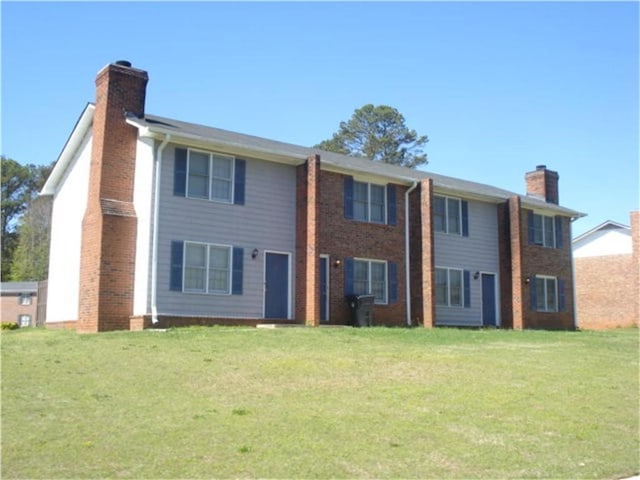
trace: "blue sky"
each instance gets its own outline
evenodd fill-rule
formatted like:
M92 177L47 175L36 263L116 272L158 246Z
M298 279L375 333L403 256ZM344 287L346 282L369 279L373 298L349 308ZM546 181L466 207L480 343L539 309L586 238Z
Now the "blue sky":
M486 183L524 194L524 173L543 163L560 174L560 203L589 215L573 224L574 237L608 219L629 224L628 212L638 208L639 152L639 4L635 2L512 2L393 2L231 3L209 2L21 3L2 1L1 153L23 163L48 163L56 159L86 103L94 100L94 76L104 65L122 58L149 72L146 109L149 113L309 146L330 137L354 110L368 103L389 105L401 111L409 127L429 136L427 171Z

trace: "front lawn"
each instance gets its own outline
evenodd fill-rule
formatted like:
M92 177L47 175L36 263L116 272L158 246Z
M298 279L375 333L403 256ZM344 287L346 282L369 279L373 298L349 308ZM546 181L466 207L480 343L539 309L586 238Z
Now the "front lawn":
M637 328L600 332L563 332L437 329L263 329L215 327L81 335L74 332L30 329L2 333L2 479L17 478L566 478L616 479L639 472L639 361Z

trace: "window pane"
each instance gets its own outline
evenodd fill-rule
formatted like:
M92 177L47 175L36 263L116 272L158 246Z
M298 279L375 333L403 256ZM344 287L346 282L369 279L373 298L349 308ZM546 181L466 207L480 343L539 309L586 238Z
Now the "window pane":
M368 221L368 184L359 182L354 182L354 219Z
M535 244L539 245L543 245L543 238L544 240L543 231L543 219L541 215L534 214L533 217L534 241Z
M536 310L541 311L546 311L546 299L545 278L536 278L535 288L536 290Z
M557 311L556 290L556 279L551 278L546 279L546 293L547 297L546 302L546 311Z
M215 199L229 201L231 200L231 181L227 180L223 180L214 178L211 183L211 189L212 193L211 195L212 199Z
M449 270L450 294L450 306L462 306L462 272L459 270Z
M205 292L206 266L206 247L202 245L186 244L185 249L185 290Z
M448 233L459 234L461 230L460 227L460 201L457 199L453 199L449 198L447 201L447 213Z
M447 269L436 269L436 305L448 305L448 285L447 287L448 279Z
M188 195L191 197L202 198L209 198L209 193L208 189L209 185L209 155L196 152L190 152L189 157Z
M212 156L212 176L226 179L231 180L232 174L232 159L223 157Z
M434 225L435 231L440 232L446 232L446 227L445 214L446 210L445 205L445 198L441 197L434 197Z
M371 292L374 296L376 302L383 303L387 303L386 272L386 264L382 263L375 262L371 262L371 275L372 279Z
M368 283L368 262L358 261L354 261L354 293L358 295L369 294Z
M375 185L371 185L370 188L371 199L371 203L370 208L371 216L370 220L373 222L377 222L384 223L385 219L385 190L383 186Z
M549 247L554 247L554 217L544 216L544 246Z

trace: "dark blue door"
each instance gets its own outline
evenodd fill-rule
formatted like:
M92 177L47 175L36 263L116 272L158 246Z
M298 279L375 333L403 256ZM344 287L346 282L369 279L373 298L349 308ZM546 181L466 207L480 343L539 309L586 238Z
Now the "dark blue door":
M482 322L484 326L497 326L496 309L495 274L486 274L482 273Z
M320 257L320 283L319 287L320 291L319 293L320 309L320 322L328 322L329 318L328 305L328 257Z
M286 254L270 253L266 253L265 264L265 318L288 319L289 293L289 256Z

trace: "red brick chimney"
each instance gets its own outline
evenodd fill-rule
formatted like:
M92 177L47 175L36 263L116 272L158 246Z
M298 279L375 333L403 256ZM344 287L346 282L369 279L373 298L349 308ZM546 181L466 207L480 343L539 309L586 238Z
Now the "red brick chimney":
M147 72L133 68L129 62L119 61L104 67L96 76L96 99L92 130L92 149L87 207L82 226L78 332L94 332L129 328L129 320L133 310L133 294L137 220L133 202L133 194L137 133L137 129L125 122L125 112L143 116L148 78Z
M535 171L526 173L525 177L527 192L528 195L539 197L550 203L559 204L559 199L558 184L559 176L557 172L555 171L548 170L545 165L538 165Z

